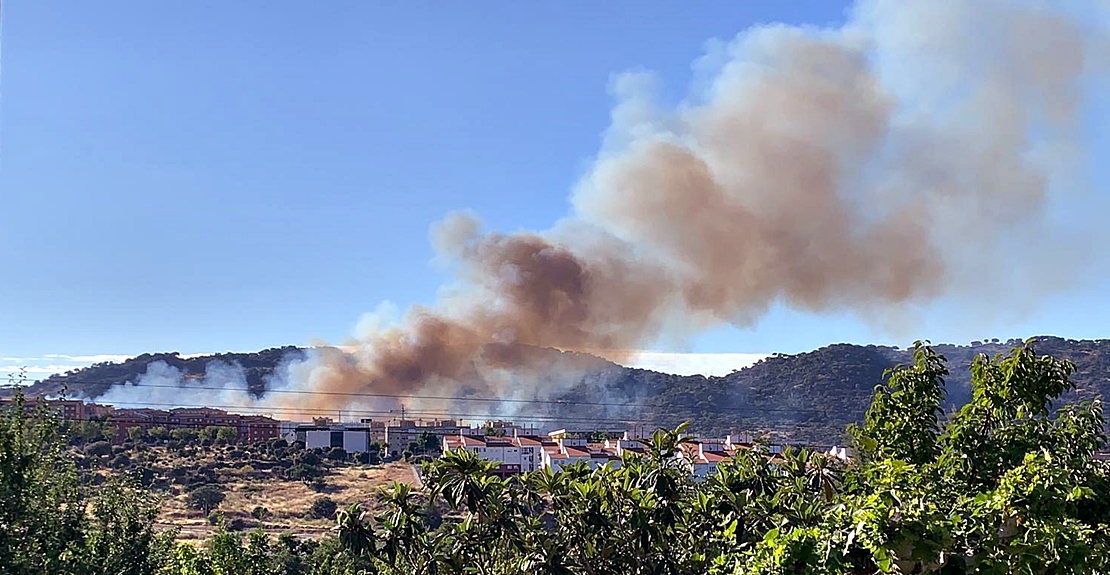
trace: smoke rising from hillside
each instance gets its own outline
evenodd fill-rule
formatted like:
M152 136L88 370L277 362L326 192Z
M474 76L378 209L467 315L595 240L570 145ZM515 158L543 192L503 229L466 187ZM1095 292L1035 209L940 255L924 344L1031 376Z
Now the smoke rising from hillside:
M723 323L748 326L778 301L814 312L852 310L865 314L998 286L969 270L998 257L1021 235L1036 233L1043 248L1066 236L1046 214L1050 191L1082 159L1081 90L1096 33L1065 13L1012 2L891 0L858 4L847 26L832 31L770 26L747 31L728 44L714 45L699 66L712 68L706 90L671 110L655 102L651 75L626 73L611 83L617 101L602 152L573 195L574 213L546 233L485 233L475 215L451 214L433 230L436 249L459 272L452 292L433 308L414 307L402 321L359 340L356 361L323 358L309 375L312 389L335 391L379 390L418 394L426 390L488 384L494 393L520 393L521 380L503 388L484 373L503 366L534 372L519 352L527 346L603 350L612 360L667 333L695 331Z
M333 393L460 394L532 397L549 395L560 386L544 374L552 368L582 374L592 367L588 360L567 358L565 365L536 364L535 347L594 351L616 361L662 337L687 335L722 324L751 325L778 301L805 311L883 314L943 298L970 298L994 290L1054 289L1044 278L1070 278L1074 262L1063 256L1075 235L1056 222L1049 208L1058 186L1078 181L1085 153L1081 131L1084 91L1091 88L1094 48L1106 35L1082 15L1027 2L976 0L875 0L856 4L846 25L836 30L770 26L748 30L730 42L712 44L696 65L699 90L675 107L657 101L654 76L642 73L618 75L610 84L616 102L600 154L572 194L573 213L545 232L487 232L473 213L453 213L432 228L435 247L457 276L434 307L414 307L398 322L376 328L357 340L353 353L323 350L298 371L302 388ZM324 409L349 402L340 395L272 398L272 402ZM1057 254L1049 262L1028 255ZM990 277L1003 265L1007 275Z

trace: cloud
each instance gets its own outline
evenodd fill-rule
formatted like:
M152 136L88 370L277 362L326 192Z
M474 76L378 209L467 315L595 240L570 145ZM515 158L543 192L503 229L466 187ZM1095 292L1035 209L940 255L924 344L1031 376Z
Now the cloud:
M0 376L14 375L19 373L20 371L24 371L28 374L43 375L57 374L87 366L85 365L67 365L50 364L46 365L6 365L0 366Z
M47 354L42 357L50 360L59 359L81 363L119 362L135 357L131 355L115 354L74 355L58 354Z
M691 375L722 376L743 368L750 366L767 357L769 354L745 353L679 353L657 352L640 352L625 366L679 375Z

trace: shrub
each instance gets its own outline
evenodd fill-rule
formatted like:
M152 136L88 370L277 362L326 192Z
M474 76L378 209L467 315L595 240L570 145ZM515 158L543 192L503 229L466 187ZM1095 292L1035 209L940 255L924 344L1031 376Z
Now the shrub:
M207 520L209 524L214 526L220 524L223 519L223 513L216 510L214 510L207 514Z
M260 521L262 521L269 517L270 513L266 507L262 506L257 506L252 509L250 514L252 517Z
M334 447L328 451L327 458L334 461L345 461L347 458L347 453L345 449L341 447Z
M86 455L99 456L105 456L112 453L112 447L110 443L106 441L96 441L86 446L84 450Z
M323 475L323 470L314 466L298 463L285 471L284 475L287 479L301 481L307 485L311 485L314 481Z
M206 514L210 514L212 510L219 506L225 498L224 492L218 487L214 485L203 485L190 492L187 498L187 503L191 508L199 510Z
M308 517L316 519L334 519L338 506L336 502L329 497L324 496L316 499L313 503L308 512Z
M231 427L221 427L216 430L215 437L216 440L225 443L232 442L238 439L238 433L236 429Z

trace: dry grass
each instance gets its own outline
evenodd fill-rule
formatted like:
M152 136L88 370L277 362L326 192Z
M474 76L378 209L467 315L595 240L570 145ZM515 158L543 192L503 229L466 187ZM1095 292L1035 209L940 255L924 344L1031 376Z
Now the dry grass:
M330 530L334 524L333 520L308 518L307 513L316 499L323 496L332 498L340 508L358 502L371 509L376 507L376 495L379 489L395 481L412 484L418 481L411 465L403 463L370 466L351 466L336 468L325 478L326 490L317 492L300 482L256 477L249 470L221 472L219 484L227 496L218 508L228 521L238 518L257 523L249 514L257 505L266 508L269 514L262 524L269 532L288 532L301 536L318 536ZM213 529L201 512L187 508L186 493L166 497L158 522L163 527L179 527L181 539L206 539Z

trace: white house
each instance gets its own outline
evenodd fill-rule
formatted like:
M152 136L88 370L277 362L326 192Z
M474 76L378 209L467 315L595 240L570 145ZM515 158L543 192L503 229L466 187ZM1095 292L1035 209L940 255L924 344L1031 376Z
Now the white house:
M507 475L538 470L542 464L543 442L536 436L518 436L503 437L468 435L461 435L454 436L445 436L443 440L443 453L460 448L475 452L483 459L499 463L497 471L498 475Z

